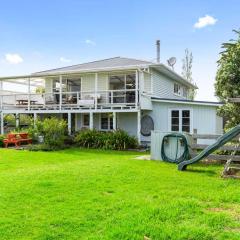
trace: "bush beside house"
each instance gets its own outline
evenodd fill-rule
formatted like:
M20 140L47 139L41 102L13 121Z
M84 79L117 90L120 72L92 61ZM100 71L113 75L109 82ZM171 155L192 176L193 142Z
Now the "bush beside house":
M78 133L75 138L75 142L78 146L86 148L95 148L109 150L122 150L134 148L137 148L138 144L137 140L135 137L129 136L126 132L122 130L118 130L110 132L103 132L95 130L83 130Z

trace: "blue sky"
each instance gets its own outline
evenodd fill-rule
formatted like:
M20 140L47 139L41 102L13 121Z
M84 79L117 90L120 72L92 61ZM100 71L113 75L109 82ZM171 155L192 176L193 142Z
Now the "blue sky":
M155 39L161 39L161 62L165 63L168 58L174 55L177 59L176 71L181 73L182 60L185 48L189 48L193 53L194 58L193 67L193 76L199 88L197 98L203 100L215 100L213 85L217 66L216 62L219 56L221 43L235 37L231 30L240 28L240 16L239 12L240 0L204 0L198 1L184 0L160 1L148 0L111 0L53 0L49 1L45 0L37 1L23 0L19 1L10 0L1 2L0 15L0 76L25 74L31 72L105 58L117 56L123 56L151 60L155 59ZM198 29L195 25L200 18L204 18L200 24ZM205 19L207 14L210 18Z

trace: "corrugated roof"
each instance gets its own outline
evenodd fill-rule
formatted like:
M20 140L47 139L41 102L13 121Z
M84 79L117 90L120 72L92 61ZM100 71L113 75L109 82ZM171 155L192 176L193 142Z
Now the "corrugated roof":
M52 74L64 72L64 73L73 72L91 71L92 70L105 69L129 67L136 67L153 64L152 62L151 62L140 60L130 58L118 57L113 57L115 58L110 58L91 62L74 65L65 67L48 70L35 73L32 75L39 74Z

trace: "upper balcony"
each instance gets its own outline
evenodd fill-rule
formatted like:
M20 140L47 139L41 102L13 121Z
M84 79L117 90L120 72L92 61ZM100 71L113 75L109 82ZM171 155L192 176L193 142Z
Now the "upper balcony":
M34 77L30 76L26 78L22 78L18 77L13 79L2 79L0 82L1 95L0 93L0 109L7 112L16 111L26 112L37 111L45 111L78 110L90 110L119 109L123 110L128 109L137 109L139 105L139 98L138 77L137 72L119 72L117 73L98 73L79 75L64 75L40 77Z
M94 92L96 91L74 92L65 92L59 93L55 92L49 93L11 94L2 94L0 98L1 110L24 110L29 111L46 110L74 110L81 109L85 110L104 109L133 109L138 107L136 95L138 95L138 91L134 90L108 90L102 91Z

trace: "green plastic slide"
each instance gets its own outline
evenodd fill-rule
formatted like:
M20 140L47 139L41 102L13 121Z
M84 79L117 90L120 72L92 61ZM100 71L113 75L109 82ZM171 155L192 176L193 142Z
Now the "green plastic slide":
M238 135L240 134L240 125L238 125L232 129L217 139L217 141L213 144L204 149L200 154L189 160L186 160L178 164L178 170L182 171L186 170L187 166L191 164L193 164L205 158L219 148L225 144L230 141Z

